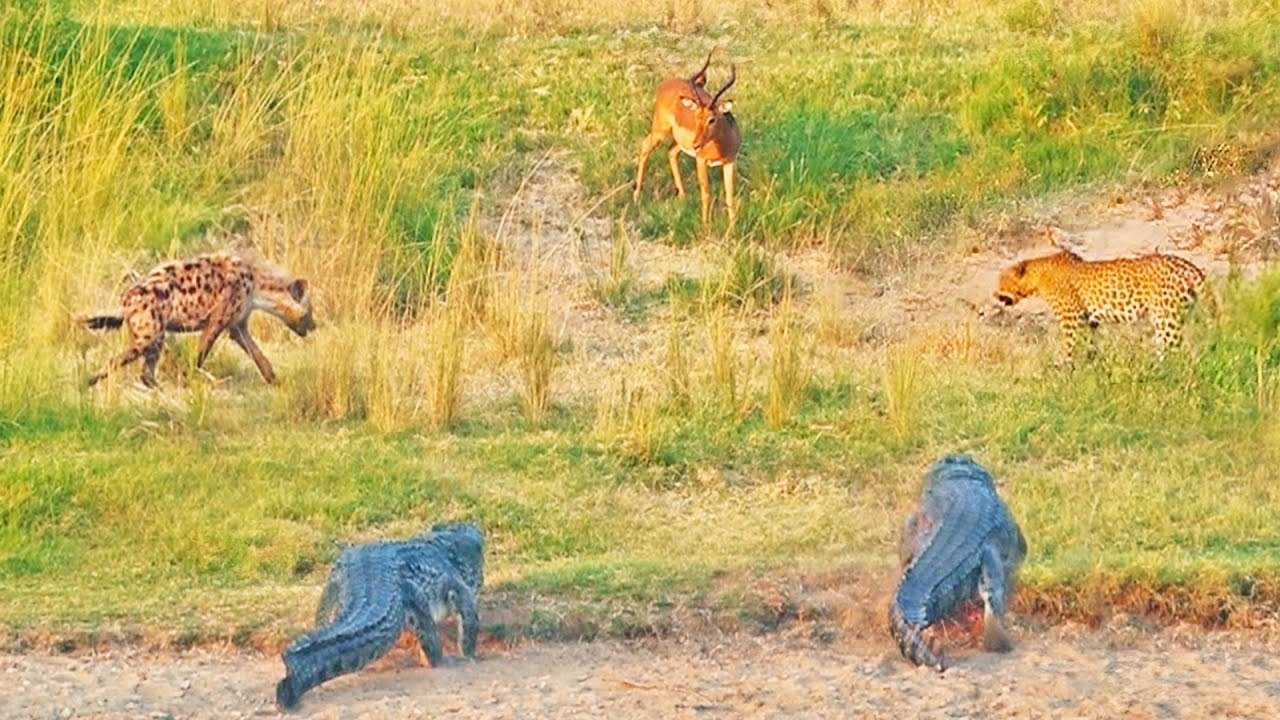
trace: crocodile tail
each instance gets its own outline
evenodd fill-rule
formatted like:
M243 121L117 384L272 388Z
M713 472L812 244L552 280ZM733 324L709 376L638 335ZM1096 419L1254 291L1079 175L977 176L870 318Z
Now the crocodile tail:
M290 709L296 705L304 693L333 678L359 670L391 649L399 635L403 625L403 616L396 601L394 611L388 611L371 624L352 622L350 618L339 618L338 622L301 638L285 651L286 677L277 685L277 701L281 708Z
M925 665L933 668L940 672L946 669L943 658L930 647L923 634L923 628L911 624L906 618L896 601L891 605L889 617L890 631L896 642L903 656L914 665Z
M405 624L405 613L392 557L385 554L363 554L346 562L340 557L333 581L340 585L341 607L333 623L305 635L290 645L282 654L287 676L277 685L277 702L285 710L294 707L304 693L328 680L360 669L391 649Z
M124 319L122 314L107 314L103 315L90 316L82 321L85 327L91 330L102 330L119 328L123 325Z
M290 710L296 707L300 699L302 692L299 688L293 676L287 676L277 684L276 695L276 700L279 707L286 710Z

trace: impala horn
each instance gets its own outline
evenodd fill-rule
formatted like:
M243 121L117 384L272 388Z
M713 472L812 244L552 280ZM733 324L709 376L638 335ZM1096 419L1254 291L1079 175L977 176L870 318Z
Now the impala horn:
M719 100L723 94L733 86L736 80L736 65L731 65L731 72L729 80L726 83L716 94L712 99L710 106L713 109L717 107Z
M690 77L689 82L693 85L699 87L705 86L707 78L706 72L709 66L710 61L715 48L713 47L711 51L709 51L706 61L700 70Z

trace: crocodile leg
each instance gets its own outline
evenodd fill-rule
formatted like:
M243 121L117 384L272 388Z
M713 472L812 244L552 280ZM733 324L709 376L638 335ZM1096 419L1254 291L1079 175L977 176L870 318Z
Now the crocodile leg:
M1005 653L1012 650L1012 644L1004 624L1004 618L1007 593L1006 570L994 543L988 541L984 546L981 557L981 572L979 584L979 592L984 604L984 648L989 651Z
M315 618L315 626L319 628L333 624L337 618L340 608L340 583L331 577L326 584L319 602Z
M409 583L405 583L403 589L407 603L407 615L408 623L418 639L429 664L433 668L441 667L444 663L444 655L438 627L426 597Z
M476 601L473 593L465 584L455 578L451 590L460 619L459 624L459 647L464 657L474 659L475 655L479 629L479 621Z

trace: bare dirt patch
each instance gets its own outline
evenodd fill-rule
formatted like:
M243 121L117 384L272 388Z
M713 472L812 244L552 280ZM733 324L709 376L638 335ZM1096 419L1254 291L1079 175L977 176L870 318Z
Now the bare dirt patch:
M305 696L298 717L322 718L427 717L523 718L916 717L986 717L1271 718L1280 713L1277 644L1254 635L1172 630L1134 638L1115 632L1094 633L1064 626L1045 633L1019 633L1019 646L1007 656L967 652L943 675L906 665L887 642L825 645L778 635L763 638L738 635L689 641L529 644L506 651L483 651L477 663L436 670L420 667L412 650L398 650L375 668L333 681ZM120 650L85 656L0 656L8 698L0 715L7 718L89 717L100 718L227 718L277 715L270 698L283 668L276 657L204 649L180 655L149 655Z

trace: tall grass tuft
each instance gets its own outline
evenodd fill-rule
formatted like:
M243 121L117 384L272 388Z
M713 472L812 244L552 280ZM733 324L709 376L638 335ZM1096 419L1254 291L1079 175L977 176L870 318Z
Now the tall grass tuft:
M390 325L381 325L369 333L369 342L364 351L367 355L367 376L364 386L367 390L365 404L368 423L380 432L395 432L408 428L419 413L428 390L425 364L416 348L425 347L425 333L420 327L400 328Z
M450 261L447 292L449 303L472 324L484 324L493 310L492 305L495 301L494 292L504 267L504 259L501 249L494 240L480 231L476 214L479 208L473 205L471 217L462 229Z
M882 385L885 401L885 412L890 432L900 442L906 442L918 429L920 418L922 359L917 348L902 344L888 348L882 375Z
M664 443L661 409L656 394L623 379L616 391L604 395L598 400L593 431L598 440L628 461L643 464L651 463L659 454Z
M692 380L691 365L688 353L688 337L682 323L675 319L673 310L673 316L668 327L663 367L666 381L668 399L674 408L687 408L692 399Z
M851 318L843 311L842 304L843 298L837 288L827 288L817 295L817 313L816 340L820 344L834 348L850 348L858 341L859 335L858 329Z
M636 274L631 261L631 242L629 238L624 215L616 223L610 247L607 270L603 277L592 277L591 282L592 291L599 303L616 310L623 310L628 307L634 294L636 282Z
M708 377L710 393L713 405L723 414L730 417L740 417L748 408L744 369L737 347L737 341L733 318L724 306L714 303L704 311L704 322L707 338L709 370Z
M1139 56L1152 60L1158 60L1171 50L1184 34L1187 20L1185 4L1174 0L1142 0L1134 5L1132 22L1135 44Z
M428 354L428 376L425 418L428 426L434 429L443 429L451 425L458 416L461 397L464 364L466 355L465 327L461 313L455 306L450 306L434 319L429 337Z
M370 390L368 372L369 352L382 346L375 331L367 326L354 325L341 330L317 333L308 345L303 361L281 373L281 391L274 395L277 413L284 418L314 421L362 419L367 416Z
M1270 270L1252 283L1234 277L1224 288L1216 322L1210 329L1203 348L1195 359L1194 366L1206 390L1221 395L1215 402L1231 404L1233 397L1243 394L1251 397L1254 408L1260 417L1278 410L1277 393L1280 389L1280 271Z
M550 408L551 377L556 363L556 350L550 327L550 313L544 297L529 298L528 305L517 315L516 328L518 343L517 361L521 380L520 406L527 421L535 425L541 424L545 419Z
M768 307L780 301L788 284L787 276L778 266L772 255L763 249L752 244L742 243L737 246L732 253L727 256L726 265L719 278L716 289L719 300L736 306L755 307Z
M804 358L804 335L794 316L792 290L788 285L778 306L774 311L769 333L770 361L764 416L768 426L775 429L785 426L791 419L799 407L808 379Z

